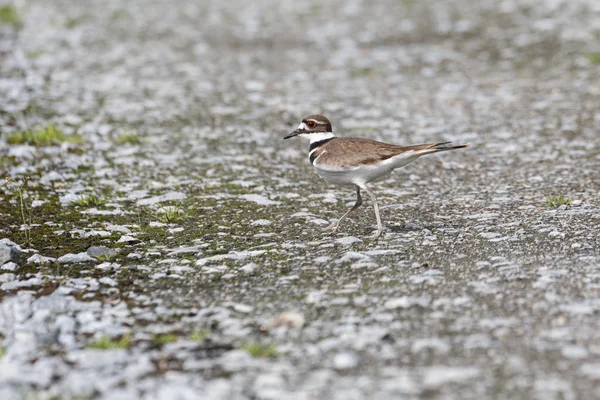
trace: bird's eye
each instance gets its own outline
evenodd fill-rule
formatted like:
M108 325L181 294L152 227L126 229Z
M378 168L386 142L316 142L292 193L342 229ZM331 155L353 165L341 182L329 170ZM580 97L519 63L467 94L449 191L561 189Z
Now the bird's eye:
M308 127L311 128L315 128L316 124L314 121L308 121L307 124Z

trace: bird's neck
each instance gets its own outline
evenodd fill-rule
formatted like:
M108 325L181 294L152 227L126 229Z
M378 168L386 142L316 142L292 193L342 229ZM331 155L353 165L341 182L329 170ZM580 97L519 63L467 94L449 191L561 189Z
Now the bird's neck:
M309 136L310 143L311 145L315 143L334 138L336 136L331 132L321 132L319 133L314 133Z
M318 140L312 140L312 138L311 138L309 150L309 154L310 154L321 146L336 138L337 137L330 132L327 133L330 135L322 137Z

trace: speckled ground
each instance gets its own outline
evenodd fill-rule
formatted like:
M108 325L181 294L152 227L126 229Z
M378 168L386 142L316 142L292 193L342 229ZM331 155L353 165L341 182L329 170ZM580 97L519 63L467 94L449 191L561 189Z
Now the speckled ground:
M315 1L71 1L0 3L0 178L0 230L0 294L0 399L479 399L484 398L551 399L600 398L600 235L600 6L595 0ZM377 242L368 238L376 224L368 202L333 235L321 230L354 203L354 191L329 185L312 172L305 142L281 140L305 115L319 112L329 117L339 135L366 137L403 144L452 140L472 144L469 149L423 158L376 185L387 233ZM52 124L65 135L47 143L20 135L29 130L46 129Z

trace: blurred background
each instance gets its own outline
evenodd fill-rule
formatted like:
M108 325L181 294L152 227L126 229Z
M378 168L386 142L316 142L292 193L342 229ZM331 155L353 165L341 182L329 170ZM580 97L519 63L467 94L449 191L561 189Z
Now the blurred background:
M52 116L56 122L97 133L98 124L157 127L161 125L203 125L231 118L270 133L284 132L303 114L321 112L332 118L335 127L348 130L375 129L378 134L392 134L396 140L419 140L431 132L475 140L505 124L518 132L517 140L546 133L549 140L566 139L569 134L589 138L598 127L597 111L600 20L600 4L595 0L413 1L257 1L253 2L187 1L146 1L27 2L3 3L1 32L2 36L2 124L16 124L14 113L24 111L32 119Z

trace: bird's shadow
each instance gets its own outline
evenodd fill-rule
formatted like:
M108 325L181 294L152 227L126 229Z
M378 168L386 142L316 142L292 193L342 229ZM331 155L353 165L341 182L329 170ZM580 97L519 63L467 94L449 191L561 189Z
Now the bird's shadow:
M405 225L387 225L387 227L391 232L398 233L414 231L420 231L424 229L431 229L431 227L421 226L417 226L409 224L408 225L404 224Z
M387 227L391 232L398 233L416 231L427 230L431 231L435 230L453 228L458 228L453 226L440 226L424 225L420 225L409 223L408 224L396 225L387 225Z

